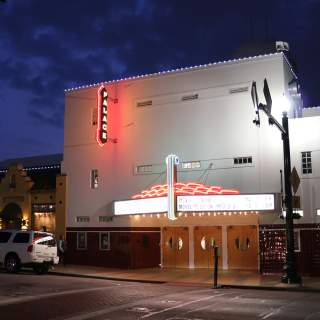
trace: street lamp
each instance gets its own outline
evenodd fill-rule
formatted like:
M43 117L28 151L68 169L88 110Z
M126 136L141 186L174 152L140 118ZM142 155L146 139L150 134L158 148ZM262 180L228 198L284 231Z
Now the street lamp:
M277 121L271 113L272 101L267 81L265 78L263 91L265 96L266 104L259 103L257 93L256 84L254 81L252 84L251 94L256 113L256 117L253 122L258 126L260 126L260 120L259 111L262 110L267 114L270 125L275 125L280 130L282 138L283 144L284 171L285 193L284 203L286 210L286 250L287 248L286 257L286 262L284 266L284 274L281 279L281 282L291 284L301 283L301 279L296 270L296 265L294 247L294 235L293 218L292 195L290 178L291 172L291 166L290 147L289 134L288 117L287 113L291 105L284 95L281 100L282 118L282 125Z

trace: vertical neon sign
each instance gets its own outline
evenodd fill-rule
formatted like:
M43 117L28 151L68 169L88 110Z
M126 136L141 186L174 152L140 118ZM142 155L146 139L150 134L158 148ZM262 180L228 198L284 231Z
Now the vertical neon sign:
M166 157L167 174L168 196L168 217L171 221L176 219L176 201L175 188L175 184L177 180L177 166L179 163L179 158L175 155L171 154Z
M108 93L104 85L101 85L98 90L97 93L97 99L98 117L97 126L96 139L99 145L102 146L106 143L108 139L107 132L107 122L108 100Z

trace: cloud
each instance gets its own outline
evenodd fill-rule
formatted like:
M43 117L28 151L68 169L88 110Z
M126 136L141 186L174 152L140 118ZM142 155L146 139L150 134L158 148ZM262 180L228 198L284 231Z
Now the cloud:
M222 2L204 0L200 3L189 0L185 0L182 5L180 0L133 0L111 1L63 0L49 1L29 0L27 1L8 1L0 7L0 72L1 92L25 92L24 100L16 104L15 111L22 109L31 122L50 122L53 128L61 129L64 106L64 89L76 86L129 76L222 60L231 58L238 47L247 42L270 39L289 41L299 66L301 76L302 88L308 97L308 103L316 104L320 99L319 91L315 87L314 74L320 73L316 55L320 50L318 41L319 1L281 1L271 0L267 3L248 1L229 0ZM11 101L11 96L1 96L0 108L8 108L3 101Z

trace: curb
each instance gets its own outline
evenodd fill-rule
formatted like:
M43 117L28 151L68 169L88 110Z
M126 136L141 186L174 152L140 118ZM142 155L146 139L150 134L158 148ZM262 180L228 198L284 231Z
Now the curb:
M295 292L309 292L320 293L320 289L316 288L306 287L301 286L297 287L290 287L290 285L281 287L271 286L262 286L242 285L222 285L224 284L220 285L220 288L229 289L248 289L259 290L278 291L285 291L290 292L288 291Z
M139 279L122 278L109 276L103 276L73 273L59 272L53 271L48 273L48 275L65 276L69 277L82 278L94 279L107 280L127 282L145 283L156 284L168 284L177 285L204 286L204 283L189 283L174 281L149 280ZM290 287L290 285L281 287L269 286L239 285L221 284L216 287L211 287L214 289L237 289L260 290L275 291L309 292L316 293L320 293L320 288L302 287L304 286L294 287ZM211 286L210 284L205 284L205 286Z
M108 280L118 281L129 282L146 283L159 284L163 284L167 283L166 281L154 280L133 279L104 276L89 275L85 274L71 273L59 272L51 271L53 272L49 272L48 275L66 276L70 277L85 278L93 279Z

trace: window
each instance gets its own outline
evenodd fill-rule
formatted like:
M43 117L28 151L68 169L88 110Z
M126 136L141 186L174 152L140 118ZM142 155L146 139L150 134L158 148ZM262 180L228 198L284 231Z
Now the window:
M294 251L296 252L300 252L301 250L300 234L300 230L294 230Z
M48 235L47 233L39 232L35 232L33 238L33 240L34 242L38 240L49 236Z
M141 101L137 102L137 107L142 107L151 106L152 104L152 100L148 100L144 101Z
M317 209L316 212L317 215L320 216L320 209Z
M145 173L152 172L152 165L140 165L136 167L136 172L139 173Z
M247 87L242 87L234 88L230 89L229 92L231 94L246 92L248 91L248 87L246 86Z
M113 217L111 216L99 216L99 222L109 222L113 221Z
M99 250L104 251L110 250L110 232L100 232L99 235Z
M76 218L76 222L81 223L88 222L90 221L90 217L88 216L77 216Z
M11 174L10 181L9 187L12 188L16 188L16 177L14 174L12 176Z
M30 234L28 233L23 233L21 232L16 234L13 240L13 243L28 243L30 238Z
M32 211L35 213L44 213L55 212L55 204L53 203L45 203L41 204L32 204Z
M252 156L247 156L249 157L240 157L234 158L234 164L237 165L241 165L252 164Z
M198 94L193 94L189 95L186 95L182 97L182 101L186 101L199 99L197 98L199 97Z
M304 214L303 210L299 209L293 209L293 215L300 215L301 218L302 216L303 218ZM285 219L286 215L286 211L284 209L282 212L282 215Z
M95 189L98 188L98 171L97 169L93 169L92 171L91 169L91 189Z
M97 108L93 108L92 111L92 126L96 126L97 124L97 114L98 110Z
M312 172L312 165L311 152L309 151L307 152L303 152L301 153L302 159L302 174L311 174Z
M87 233L85 232L77 232L77 250L86 250L87 248Z
M182 168L185 169L196 169L201 167L201 165L200 161L193 161L189 162L182 162Z
M12 233L10 232L0 232L0 243L7 243Z
M42 239L37 240L35 243L38 245L44 245L50 247L54 247L56 246L56 242L55 238L54 238L51 236L47 236L47 237L42 240Z

